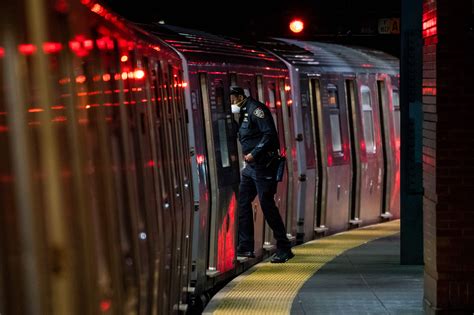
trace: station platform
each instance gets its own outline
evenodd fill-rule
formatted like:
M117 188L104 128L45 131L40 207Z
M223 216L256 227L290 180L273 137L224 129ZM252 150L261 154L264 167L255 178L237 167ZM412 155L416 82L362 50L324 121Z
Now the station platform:
M212 298L202 314L210 314L339 314L423 314L423 266L410 266L400 265L400 247L399 220L344 232L312 241L293 248L296 257L284 264L272 264L268 261L258 264L232 281Z

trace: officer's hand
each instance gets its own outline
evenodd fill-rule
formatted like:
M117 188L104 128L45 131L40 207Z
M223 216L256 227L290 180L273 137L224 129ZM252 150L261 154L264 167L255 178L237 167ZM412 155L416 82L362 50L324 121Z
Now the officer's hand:
M251 153L250 153L246 155L245 155L244 159L246 162L250 162L249 163L254 161L254 159Z

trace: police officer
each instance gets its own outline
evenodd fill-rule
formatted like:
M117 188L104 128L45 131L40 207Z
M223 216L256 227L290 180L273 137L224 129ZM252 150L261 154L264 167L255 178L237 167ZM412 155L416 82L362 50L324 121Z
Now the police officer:
M237 86L231 86L230 93L232 112L240 114L238 132L246 165L241 175L239 202L239 237L238 256L254 257L254 236L253 215L251 203L257 195L267 223L272 228L277 244L277 252L272 258L271 263L283 263L295 256L291 250L291 245L286 235L286 230L278 209L275 204L274 198L277 188L275 159L278 153L279 147L278 136L273 119L269 110L265 105L251 98L246 96L242 88Z

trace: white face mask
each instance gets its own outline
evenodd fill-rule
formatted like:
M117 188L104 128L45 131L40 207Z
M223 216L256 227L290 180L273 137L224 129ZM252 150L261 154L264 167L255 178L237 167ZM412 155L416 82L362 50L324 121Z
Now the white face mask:
M241 107L242 103L243 105L244 100L240 101L236 102L238 103L232 104L231 105L231 110L233 114L237 114L240 113Z
M241 108L237 105L236 104L232 104L231 106L231 110L233 114L237 114L240 113Z

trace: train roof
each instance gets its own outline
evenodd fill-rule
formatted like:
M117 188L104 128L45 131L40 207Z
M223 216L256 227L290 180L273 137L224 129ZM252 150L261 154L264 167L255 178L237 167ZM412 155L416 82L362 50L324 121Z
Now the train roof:
M396 58L386 53L368 48L354 47L329 43L324 43L312 41L303 41L290 39L276 38L261 42L261 46L265 47L291 64L300 68L305 67L316 68L320 71L355 72L382 72L392 74L398 73L399 69L399 60Z
M213 62L244 63L248 65L261 65L266 66L278 64L280 67L284 67L280 60L272 54L261 48L248 44L243 43L239 40L234 38L212 34L205 32L176 26L157 24L152 24L139 26L158 36L170 45L185 55L189 62Z

